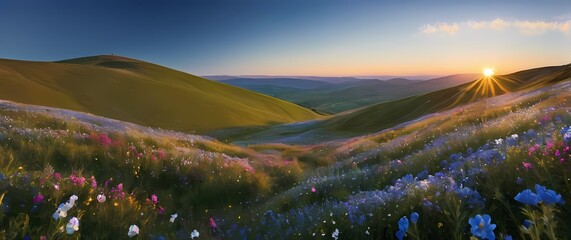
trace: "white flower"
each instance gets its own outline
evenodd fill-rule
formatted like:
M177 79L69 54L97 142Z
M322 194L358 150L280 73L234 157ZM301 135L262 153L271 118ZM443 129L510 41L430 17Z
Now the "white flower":
M137 225L132 225L129 227L128 236L131 237L132 237L139 234L139 229Z
M100 203L102 203L106 201L106 196L103 194L99 194L97 197L97 201Z
M335 238L333 239L337 240L339 236L339 231L340 230L336 229L335 230L332 234L332 238Z
M171 215L171 217L169 221L172 223L173 223L178 216L178 214L174 213L176 214Z
M74 218L71 218L69 222L68 222L66 226L66 230L67 234L73 234L74 232L79 230L79 221L76 217L72 217Z
M199 232L195 229L191 234L191 238L194 239L195 237L198 238L199 236Z

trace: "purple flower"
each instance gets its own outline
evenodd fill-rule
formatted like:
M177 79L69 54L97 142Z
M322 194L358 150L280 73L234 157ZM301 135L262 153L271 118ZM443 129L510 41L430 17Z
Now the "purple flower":
M533 193L530 189L527 189L517 194L514 198L517 201L521 203L533 206L537 205L541 200L541 199L537 194Z
M491 218L490 216L486 214L482 216L478 214L474 218L470 218L469 221L470 226L471 224L471 232L474 236L479 237L483 239L495 240L495 235L493 231L496 227L496 224L491 224Z
M44 201L44 197L41 193L37 193L39 194L35 196L32 199L32 203L34 204L38 204Z
M555 191L548 189L544 186L542 186L538 184L535 185L535 186L537 194L541 199L544 204L563 204L566 202L562 199L561 195L556 193Z

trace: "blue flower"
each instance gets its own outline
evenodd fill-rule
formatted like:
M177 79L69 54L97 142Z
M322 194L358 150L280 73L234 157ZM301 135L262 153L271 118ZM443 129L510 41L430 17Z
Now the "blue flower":
M561 195L556 193L555 191L548 189L544 186L542 186L538 184L536 184L536 191L539 196L544 204L563 204L566 202L562 199Z
M416 224L418 220L419 216L420 215L416 212L413 212L410 217L411 218L410 221L414 224Z
M397 234L395 234L398 239L401 240L404 238L405 234L405 232L399 229L396 233Z
M529 220L525 220L523 223L524 228L529 229L530 227L533 223L533 222Z
M471 232L474 236L479 237L483 239L495 240L495 235L493 231L496 227L496 224L491 224L491 218L490 216L486 214L482 216L478 214L474 218L470 218L469 221L470 226L471 224Z
M541 199L537 194L533 193L530 189L527 189L517 194L514 199L519 202L525 204L534 206L538 204L541 200Z
M510 235L505 235L503 239L506 240L513 240L512 236Z
M398 221L399 229L405 232L406 232L409 226L409 222L407 217L405 216L403 217Z

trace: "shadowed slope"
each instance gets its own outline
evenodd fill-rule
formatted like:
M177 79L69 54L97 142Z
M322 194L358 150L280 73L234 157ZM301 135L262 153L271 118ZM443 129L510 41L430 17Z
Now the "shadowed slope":
M243 89L205 79L189 74L146 62L117 56L95 56L54 62L37 62L0 59L0 98L24 103L71 109L150 126L178 130L199 132L221 128L241 126L263 125L275 123L283 123L313 119L319 116L313 112L294 104Z

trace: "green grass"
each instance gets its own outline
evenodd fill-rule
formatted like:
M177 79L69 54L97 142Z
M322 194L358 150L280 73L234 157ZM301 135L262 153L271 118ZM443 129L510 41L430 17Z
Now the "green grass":
M47 106L86 112L110 118L122 120L153 127L176 130L202 132L229 127L267 125L315 119L321 117L310 110L294 104L247 90L208 80L182 72L142 61L115 56L97 56L54 62L41 62L6 60L0 60L0 98L23 103Z

